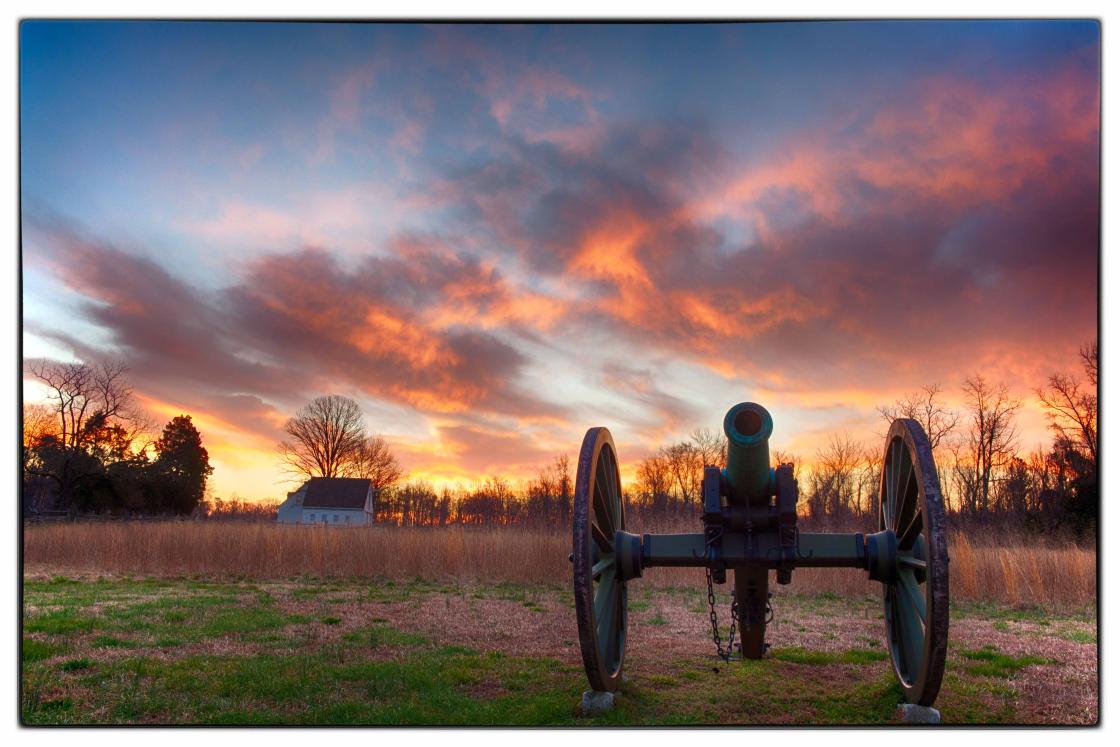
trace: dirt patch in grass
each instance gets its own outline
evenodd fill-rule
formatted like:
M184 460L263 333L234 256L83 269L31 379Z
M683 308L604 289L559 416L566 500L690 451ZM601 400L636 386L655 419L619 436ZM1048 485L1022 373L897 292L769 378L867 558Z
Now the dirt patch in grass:
M1012 673L1001 673L987 678L1013 687L1017 694L1014 700L1014 722L1028 724L1090 724L1096 722L1099 708L1097 646L1092 643L1079 643L1062 637L1060 632L1070 624L1041 627L1044 633L1037 633L1037 625L1029 636L1014 629L1002 630L998 622L970 615L952 618L950 632L950 664L965 672L975 660L964 656L963 652L982 650L989 647L1006 656L1021 659L1034 658L1043 659L1048 663L1030 664ZM1079 628L1089 628L1095 634L1095 625L1079 624Z

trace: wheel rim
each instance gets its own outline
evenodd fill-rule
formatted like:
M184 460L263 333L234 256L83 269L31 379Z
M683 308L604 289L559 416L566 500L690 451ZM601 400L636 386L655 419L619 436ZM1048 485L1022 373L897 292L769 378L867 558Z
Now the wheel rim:
M615 561L615 532L625 529L625 515L614 443L607 428L591 428L586 434L581 450L577 471L573 515L573 575L577 620L582 654L589 682L594 690L615 691L620 683L625 644L626 628L626 583L620 578Z
M888 434L880 487L879 530L893 530L898 540L896 576L890 583L884 583L884 607L888 645L896 674L908 702L930 706L938 693L943 675L948 633L948 556L943 500L928 438L916 420L902 418L894 421Z

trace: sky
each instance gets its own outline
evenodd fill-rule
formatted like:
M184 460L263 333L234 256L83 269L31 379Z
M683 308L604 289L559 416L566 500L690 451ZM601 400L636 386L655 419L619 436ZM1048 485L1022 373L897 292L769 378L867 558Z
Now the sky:
M291 486L274 453L286 419L314 397L331 392L357 399L372 430L387 438L410 478L469 486L492 474L525 480L561 453L574 457L586 428L606 424L617 441L625 480L642 458L700 426L718 429L729 406L748 399L764 404L775 417L774 445L809 462L833 433L879 445L885 428L875 409L927 384L938 382L956 405L965 376L980 372L1025 400L1018 421L1024 451L1048 440L1034 390L1056 371L1077 372L1077 349L1098 336L1100 29L1096 22L924 21L689 24L517 25L23 21L20 26L21 214L24 360L124 359L139 401L160 423L190 413L210 453L215 495L280 499ZM25 377L24 400L35 402L43 391Z

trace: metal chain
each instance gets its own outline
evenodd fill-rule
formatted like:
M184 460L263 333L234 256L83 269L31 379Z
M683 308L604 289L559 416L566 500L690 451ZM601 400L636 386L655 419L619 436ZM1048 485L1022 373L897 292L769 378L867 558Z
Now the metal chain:
M707 585L707 591L713 642L716 644L718 657L724 661L729 663L734 652L734 641L739 618L738 603L734 598L731 605L731 623L728 638L728 643L726 651L722 644L722 640L719 630L712 577L710 568L705 568Z

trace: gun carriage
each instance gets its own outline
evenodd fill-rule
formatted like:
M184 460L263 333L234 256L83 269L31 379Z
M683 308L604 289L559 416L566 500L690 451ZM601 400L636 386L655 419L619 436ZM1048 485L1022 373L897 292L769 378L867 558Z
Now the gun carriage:
M573 517L573 578L579 639L588 680L595 691L616 691L621 683L626 641L628 587L651 567L700 567L706 570L713 632L719 656L730 661L737 626L743 659L761 659L768 647L765 638L770 606L770 572L778 584L790 584L794 569L809 567L845 567L862 570L882 585L887 648L907 702L929 707L937 696L944 670L948 627L948 554L943 502L929 441L919 422L906 418L894 419L887 436L878 492L877 533L800 533L797 524L798 489L791 464L770 465L769 442L774 423L768 411L756 403L741 403L728 410L723 425L727 440L726 467L705 466L702 483L702 532L683 534L636 534L628 532L615 443L606 427L588 429L579 455ZM712 584L726 584L728 570L733 574L732 627L726 651L717 628Z

